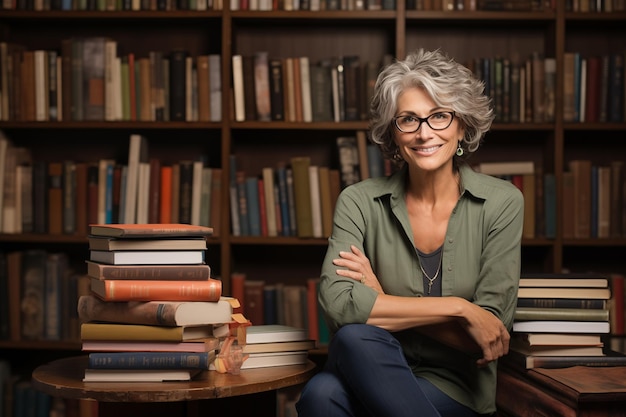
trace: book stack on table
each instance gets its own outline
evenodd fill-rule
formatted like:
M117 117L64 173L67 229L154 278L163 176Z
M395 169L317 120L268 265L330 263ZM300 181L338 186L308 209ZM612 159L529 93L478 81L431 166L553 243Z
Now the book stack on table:
M89 364L83 381L150 381L189 380L202 371L208 370L220 345L220 332L233 321L233 308L238 307L238 300L222 296L222 282L210 277L211 267L205 263L206 237L211 234L212 228L183 224L106 224L90 226L88 271L91 293L80 297L77 305L81 328L82 350L88 352Z
M300 328L284 325L275 324L271 325L253 325L246 328L246 342L243 348L243 353L248 357L242 364L241 369L248 369L292 365L298 365L305 364L308 360L309 350L316 348L316 341L308 338L308 331L304 328Z
M502 362L521 366L526 369L537 368L560 368L578 365L597 366L626 365L626 356L609 350L604 346L603 337L610 333L609 306L611 295L608 277L597 274L535 274L521 276L509 353Z

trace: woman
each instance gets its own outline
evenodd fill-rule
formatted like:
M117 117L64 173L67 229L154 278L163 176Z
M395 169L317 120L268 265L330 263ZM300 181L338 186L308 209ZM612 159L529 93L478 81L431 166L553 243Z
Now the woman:
M306 384L297 406L299 416L390 416L484 416L495 412L496 360L507 353L520 273L520 243L523 220L523 197L519 190L506 181L474 172L464 161L477 150L494 117L482 83L470 71L439 51L418 50L402 61L389 65L379 75L371 105L371 137L386 157L398 162L399 169L389 177L370 179L344 189L336 205L333 231L322 268L319 300L333 335L325 369Z

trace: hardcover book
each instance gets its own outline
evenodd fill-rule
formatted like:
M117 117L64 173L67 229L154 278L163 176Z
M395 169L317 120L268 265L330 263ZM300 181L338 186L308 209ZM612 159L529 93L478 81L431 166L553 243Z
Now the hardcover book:
M88 367L92 369L193 369L208 370L216 355L215 350L207 352L93 352L88 354Z
M178 342L209 337L213 337L214 325L190 326L162 326L142 325L115 323L100 323L90 322L81 324L80 333L81 341L89 340L106 341L163 341Z
M536 288L532 287L520 287L518 290L518 297L523 298L575 298L598 299L610 299L610 288L554 288L540 287Z
M178 369L89 369L85 369L85 374L82 382L156 382L179 381L189 381L202 372L200 370Z
M110 265L90 261L86 261L87 265L87 275L93 278L115 280L164 280L187 281L202 281L210 278L211 269L209 265L205 264L187 265Z
M227 323L232 321L233 307L239 304L235 299L224 297L215 302L195 301L191 302L163 301L135 301L107 302L93 295L84 295L79 297L77 308L79 319L83 322L104 322L151 325L168 326L202 325Z
M610 329L609 321L575 321L553 320L533 320L531 321L521 321L513 323L513 332L533 332L538 333L542 332L551 333L580 333L603 334L609 333Z
M156 265L173 264L202 264L204 261L204 250L188 251L181 250L171 251L158 250L150 251L97 251L91 250L89 260L96 262L114 265L143 265L152 264Z
M170 224L149 224L91 224L89 230L90 235L97 236L131 238L151 238L160 237L158 238L172 237L211 236L213 229L210 227L187 224L172 223Z
M222 284L221 280L209 278L208 280L200 281L174 281L152 280L102 280L95 278L90 278L90 290L104 301L206 301L216 302L221 298Z
M246 328L246 344L281 342L287 342L308 340L308 335L306 329L277 324L275 325L253 325Z
M82 342L82 351L89 352L208 352L219 348L220 344L220 339L216 337L208 337L206 338L198 339L181 342L148 342L132 341L128 342L124 341L107 341L87 340Z
M204 237L172 239L168 238L156 239L125 239L90 236L88 238L89 250L96 250L106 251L127 250L203 250L207 249L206 241Z

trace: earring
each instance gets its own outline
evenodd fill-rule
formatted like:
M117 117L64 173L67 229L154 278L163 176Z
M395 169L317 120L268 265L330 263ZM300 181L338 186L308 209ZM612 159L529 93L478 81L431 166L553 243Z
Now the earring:
M394 160L399 161L403 158L402 157L400 154L399 149L396 148L395 152L394 150L393 158Z
M461 140L460 142L459 140L458 145L456 152L456 155L460 157L464 154L464 150L461 146Z

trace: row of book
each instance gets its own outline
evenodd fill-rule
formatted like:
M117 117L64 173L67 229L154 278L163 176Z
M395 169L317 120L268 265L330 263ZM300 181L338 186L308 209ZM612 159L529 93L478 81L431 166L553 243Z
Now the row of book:
M626 107L624 103L626 94L625 67L626 52L585 56L579 52L571 51L564 53L563 66L563 80L564 84L563 103L563 118L565 122L621 122L626 121Z
M454 11L458 12L465 11L533 11L553 10L555 6L554 2L550 0L406 0L406 10L431 11L444 11L449 12Z
M605 337L619 330L611 328L612 323L617 323L616 315L620 315L621 331L623 335L624 311L616 312L615 301L623 304L624 293L611 292L615 287L609 276L600 274L524 274L520 280L517 307L515 312L510 349L510 353L503 362L527 369L538 367L551 368L565 367L577 365L600 366L626 364L626 355L611 350L605 343Z
M575 159L567 162L568 170L563 173L563 237L569 239L602 238L626 237L626 213L624 206L626 199L626 174L623 160L614 160L604 164L595 164L591 160ZM522 161L488 162L474 164L475 170L509 180L519 188L524 195L525 205L525 213L523 238L543 237L554 238L556 231L556 191L555 177L553 173L545 173L540 165L528 160Z
M207 54L191 56L187 50L151 51L142 56L133 52L118 54L118 42L105 36L63 39L59 50L47 49L30 50L21 45L0 41L0 89L2 100L0 107L0 120L13 121L184 121L218 122L222 120L221 56L217 54Z
M4 397L0 405L0 415L5 416L48 416L67 417L71 416L82 417L97 417L97 402L89 399L71 399L54 397L39 390L34 387L30 377L19 373L15 367L15 363L11 364L9 360L0 359L0 391Z
M87 283L80 271L70 263L68 255L62 252L51 252L40 249L33 249L0 252L0 340L20 341L33 340L78 340L78 318L75 307L75 301L78 295L87 291Z
M104 11L108 12L115 11L172 11L174 10L191 11L223 10L223 0L161 0L157 1L139 0L126 0L122 1L102 0L62 0L36 1L16 0L18 1L4 2L0 3L0 9L10 10L55 11Z
M128 160L123 162L106 158L88 162L71 160L49 162L33 159L30 148L15 145L0 133L0 183L4 184L0 199L0 230L4 233L42 233L86 236L88 223L170 223L177 222L204 225L215 224L215 237L220 235L221 191L221 169L208 167L205 161L187 159L171 162L148 156L146 137L139 135L130 135Z
M240 312L253 323L265 325L284 325L292 327L306 329L309 339L316 341L319 346L326 346L330 340L330 334L329 329L318 304L317 296L320 278L308 278L303 284L291 284L271 282L263 279L250 279L244 272L234 272L230 278L233 297L240 301Z
M193 242L202 242L206 251L206 237L211 235L211 228L182 224L111 224L90 226L90 266L89 270L91 294L79 297L77 309L81 323L82 349L88 353L88 364L83 381L140 381L189 380L200 376L203 371L215 370L237 374L241 368L228 366L232 361L225 361L221 356L239 350L239 366L243 369L304 363L308 357L308 350L315 347L315 342L308 339L305 329L281 326L271 327L251 324L242 314L233 312L240 304L236 298L223 296L221 281L210 277L210 268L202 259L185 259L183 249ZM113 273L118 265L131 265L139 271L144 267L153 272L155 268L168 267L177 276L137 274L133 277ZM126 260L107 259L94 263L94 253L131 256Z

